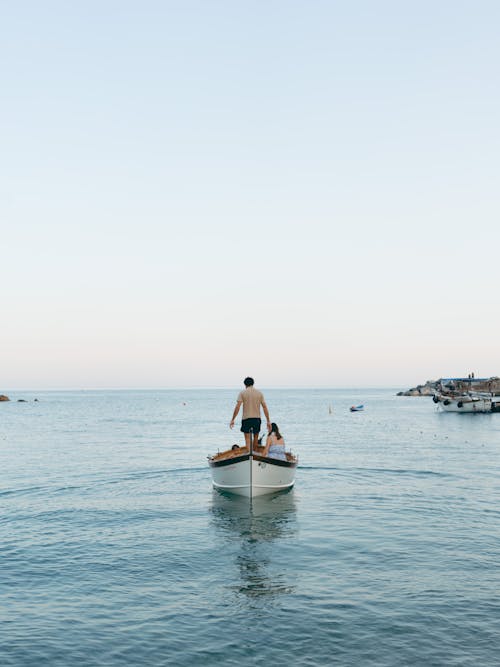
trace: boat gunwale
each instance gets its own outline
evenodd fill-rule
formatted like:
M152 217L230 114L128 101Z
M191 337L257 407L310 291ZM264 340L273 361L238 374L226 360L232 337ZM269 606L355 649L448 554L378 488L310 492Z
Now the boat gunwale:
M293 461L279 459L271 457L267 457L254 453L252 456L254 460L282 467L292 468L297 467L298 463L297 457ZM209 459L209 467L221 467L247 461L250 459L250 454L246 452L246 454L217 460Z

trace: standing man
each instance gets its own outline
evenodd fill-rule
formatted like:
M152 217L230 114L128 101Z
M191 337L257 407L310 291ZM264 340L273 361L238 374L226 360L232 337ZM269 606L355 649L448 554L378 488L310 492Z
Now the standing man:
M251 432L253 432L253 449L258 445L258 439L261 426L260 410L261 405L267 421L268 432L271 428L271 424L268 409L263 394L254 387L254 379L248 376L244 381L245 389L239 393L230 424L231 430L234 426L234 421L243 403L243 410L241 430L245 436L245 445L250 449Z

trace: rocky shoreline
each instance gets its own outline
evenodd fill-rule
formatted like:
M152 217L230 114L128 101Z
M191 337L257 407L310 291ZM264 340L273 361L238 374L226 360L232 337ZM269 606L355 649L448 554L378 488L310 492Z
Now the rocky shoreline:
M11 400L7 395L1 394L0 395L0 402L7 402ZM17 402L29 402L25 399L17 399ZM36 398L35 397L34 402L38 402L38 398Z
M429 380L410 389L398 392L396 396L432 396L437 392L447 389L451 391L462 392L474 391L475 392L488 392L496 395L500 395L500 379L497 375L486 379L465 378L455 379L447 379L441 378L437 380Z

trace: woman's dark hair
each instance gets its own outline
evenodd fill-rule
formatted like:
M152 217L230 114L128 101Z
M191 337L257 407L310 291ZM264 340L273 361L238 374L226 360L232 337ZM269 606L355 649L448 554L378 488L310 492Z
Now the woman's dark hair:
M279 431L279 429L276 423L273 422L271 425L271 433L273 433L274 432L278 440L279 440L283 437L282 436Z

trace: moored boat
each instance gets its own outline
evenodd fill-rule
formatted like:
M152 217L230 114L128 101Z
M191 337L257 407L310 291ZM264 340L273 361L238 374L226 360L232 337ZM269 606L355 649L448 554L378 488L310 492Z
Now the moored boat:
M488 413L493 411L497 411L495 399L490 396L484 396L471 394L456 396L457 395L435 394L433 400L441 410L448 412L467 413ZM497 402L500 404L500 400Z
M364 409L364 405L359 405L357 406L351 406L350 409L351 412L363 411Z
M250 452L247 447L241 447L234 445L232 449L221 452L209 458L209 464L212 474L213 486L217 489L251 498L291 488L294 484L298 458L290 452L285 452L285 460L263 455L264 447L258 446Z

